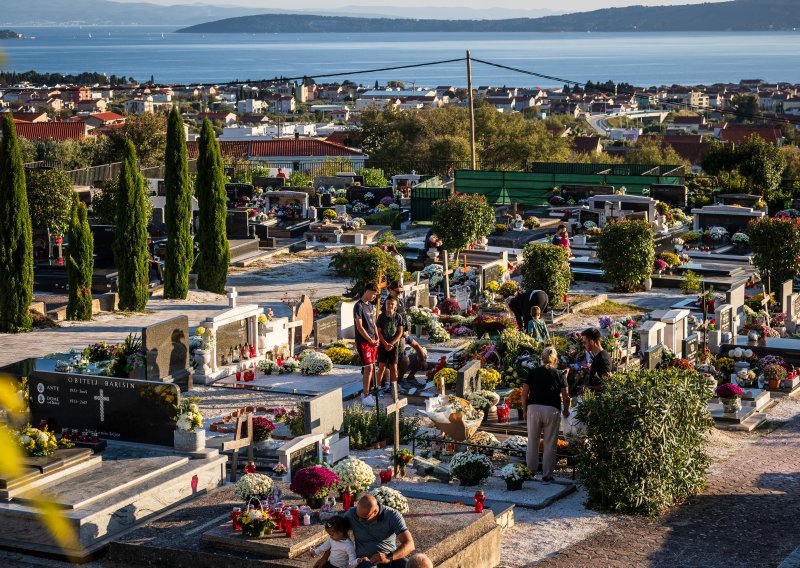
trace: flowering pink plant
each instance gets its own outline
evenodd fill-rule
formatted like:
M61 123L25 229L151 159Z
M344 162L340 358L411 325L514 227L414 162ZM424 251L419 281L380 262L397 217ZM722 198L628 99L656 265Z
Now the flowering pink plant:
M742 388L737 385L731 383L727 383L721 385L716 388L716 394L721 398L739 398L744 394Z
M327 496L333 486L340 482L339 478L334 472L327 468L318 466L311 466L299 470L295 475L290 485L290 490L305 498L310 499L322 498Z
M654 269L657 271L662 271L667 268L667 264L664 260L660 259L655 259L654 264Z

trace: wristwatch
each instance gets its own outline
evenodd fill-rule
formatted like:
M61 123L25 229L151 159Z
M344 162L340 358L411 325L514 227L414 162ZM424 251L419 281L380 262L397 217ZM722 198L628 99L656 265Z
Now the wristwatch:
M393 561L394 553L395 552L391 552L386 555L389 562L391 562Z

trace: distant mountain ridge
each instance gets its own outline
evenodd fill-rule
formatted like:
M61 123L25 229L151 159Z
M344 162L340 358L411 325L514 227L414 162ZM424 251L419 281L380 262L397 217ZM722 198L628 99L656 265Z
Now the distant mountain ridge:
M518 18L494 20L449 20L290 15L278 13L229 18L179 29L180 33L329 33L390 32L605 32L778 31L800 30L800 12L797 8L798 0L732 0L724 2L671 6L609 8L587 12L537 18Z

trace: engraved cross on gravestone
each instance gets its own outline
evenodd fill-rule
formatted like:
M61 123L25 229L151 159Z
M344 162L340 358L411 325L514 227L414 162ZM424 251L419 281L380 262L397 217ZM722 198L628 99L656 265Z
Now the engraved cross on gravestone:
M94 396L94 400L98 400L100 405L100 421L103 422L105 421L105 407L104 402L110 402L110 398L104 395L103 389L99 389L99 394Z

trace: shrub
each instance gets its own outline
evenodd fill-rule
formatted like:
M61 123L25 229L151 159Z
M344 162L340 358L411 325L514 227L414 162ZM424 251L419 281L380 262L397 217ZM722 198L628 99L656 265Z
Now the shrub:
M753 262L760 272L763 281L770 279L774 286L781 282L792 279L800 272L800 230L798 230L798 219L764 218L750 222L747 230L753 255Z
M632 291L640 288L644 281L651 276L654 262L654 243L652 227L646 221L623 221L608 224L598 239L597 255L601 262L607 279L618 289L625 291Z
M351 365L354 357L354 351L345 347L334 347L336 346L326 349L325 353L331 360L334 365Z
M332 220L336 220L338 216L337 215L334 209L325 209L322 214L323 219Z
M345 247L332 256L330 265L338 274L349 276L351 281L351 286L347 294L351 297L357 297L362 293L365 285L370 282L377 283L381 275L386 283L399 279L400 273L399 268L392 254L377 247Z
M704 489L709 460L705 450L705 434L714 425L706 404L711 394L702 376L695 372L671 368L666 370L643 370L611 376L600 393L587 395L576 413L577 419L586 425L588 442L577 448L579 481L588 491L588 506L601 510L654 516Z
M374 226L389 226L393 230L401 230L401 219L400 214L397 210L387 209L386 210L373 213L365 218L366 224Z
M290 490L305 498L322 498L326 497L332 488L339 483L339 477L332 471L325 467L315 466L311 466L299 470L294 476L290 485Z
M452 390L456 389L457 379L457 372L454 368L445 367L434 374L434 384L437 389L441 387L443 381L446 388Z
M338 296L329 296L318 299L313 308L321 315L325 315L337 313L339 304L345 299L339 296Z
M54 169L31 172L26 183L31 221L34 228L49 228L53 236L62 236L66 233L72 212L73 192L72 181L65 171Z
M508 224L498 223L494 225L494 233L500 235L504 234L508 229Z
M345 205L349 204L349 202L346 198L342 197L338 197L340 198L337 198L332 202L336 205Z
M524 221L524 227L530 229L536 228L540 226L540 222L538 218L534 216L528 216Z
M669 252L660 252L655 255L655 258L662 260L666 263L666 265L672 268L676 267L681 265L680 259L676 254Z
M443 249L456 254L470 245L491 234L495 223L494 208L489 204L484 196L475 194L457 194L435 202L434 207L432 231L441 239Z
M701 281L698 275L694 271L688 270L683 273L683 276L680 287L686 293L692 293L697 292L701 289L702 285Z
M376 413L375 409L368 409L357 403L345 408L343 416L342 434L349 437L350 447L354 449L361 449L370 448L380 441L394 439L394 416L381 412ZM406 415L401 410L400 419L400 436L402 442L415 435L420 425L420 418Z
M496 335L507 329L512 329L516 327L516 319L506 316L496 316L488 314L480 314L472 321L472 327L476 334L481 337L485 334Z
M253 422L253 436L255 441L263 441L269 439L273 430L275 429L275 425L268 419L262 416L254 416L252 420Z
M563 297L568 293L572 280L572 274L569 265L569 252L565 247L539 243L531 243L524 248L524 261L522 269L522 285L525 290L542 290L547 293L551 306L559 306L563 301Z
M454 455L450 463L450 473L465 485L475 485L486 479L491 475L492 469L491 460L486 456L480 453L462 452Z
M500 295L504 297L508 297L516 295L520 290L520 285L516 281L510 280L501 285L499 291Z

